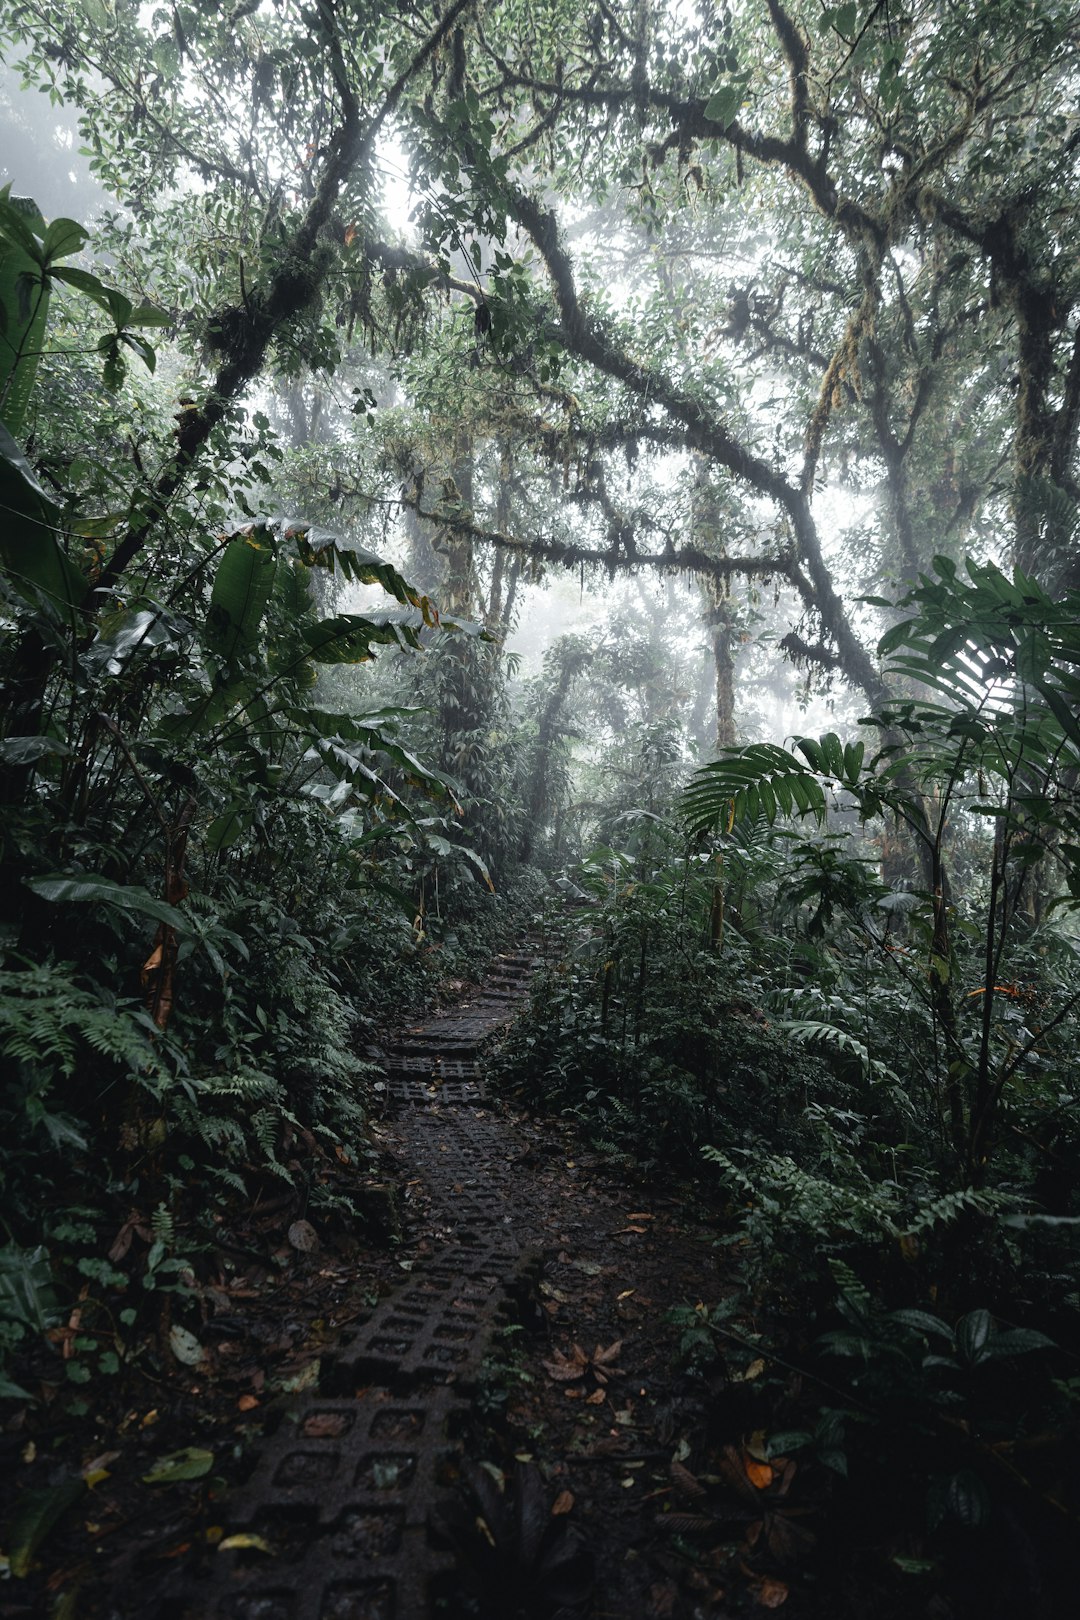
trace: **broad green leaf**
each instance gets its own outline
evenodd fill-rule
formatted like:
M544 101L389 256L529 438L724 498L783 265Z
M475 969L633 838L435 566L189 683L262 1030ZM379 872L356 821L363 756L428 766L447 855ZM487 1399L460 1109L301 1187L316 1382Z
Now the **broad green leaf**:
M743 97L742 87L730 84L723 84L715 87L705 107L705 117L726 130L734 121L739 111Z
M40 1246L30 1251L10 1242L0 1249L0 1319L23 1324L38 1333L44 1333L59 1317L60 1313L46 1250Z
M989 1342L986 1353L988 1359L1004 1359L1041 1350L1056 1348L1055 1341L1034 1329L1016 1328L1002 1330L993 1335Z
M39 213L30 199L0 199L0 417L13 435L22 432L44 342L49 302L49 284L42 279L43 252L31 227L45 229Z
M990 1312L984 1309L978 1309L969 1313L958 1323L956 1333L957 1346L963 1358L970 1364L974 1364L986 1358L993 1331L993 1324Z
M932 1314L916 1309L900 1309L889 1313L889 1319L925 1335L941 1337L952 1343L954 1337L953 1333L946 1323Z
M171 1351L178 1361L188 1366L198 1366L205 1358L205 1351L195 1335L181 1325L174 1324L169 1331L169 1343Z
M43 242L43 249L46 259L50 261L79 252L88 239L89 233L81 225L70 219L61 217L51 221L46 230Z
M127 325L133 327L167 328L173 325L173 318L168 312L148 303L144 302L133 309L128 317Z
M206 626L207 640L213 651L230 663L250 653L256 645L259 629L273 586L277 562L276 545L269 531L262 526L231 540L223 553L216 572Z
M251 822L251 816L238 806L231 809L214 819L207 829L204 840L206 848L213 853L218 853L232 845L244 834Z
M39 590L63 611L81 604L89 583L70 560L59 542L63 522L60 510L38 482L26 458L6 427L0 422L0 563L19 589Z
M16 249L40 269L44 264L44 252L39 236L44 234L46 228L43 218L32 199L4 197L0 199L0 240Z
M103 282L93 273L77 267L60 266L50 268L49 272L51 279L59 281L76 289L92 299L111 314L108 298L108 290Z
M46 735L37 734L25 736L14 736L0 742L0 760L20 766L29 765L45 757L68 757L71 752L69 745L58 739Z
M16 1578L25 1579L33 1566L37 1552L61 1517L82 1497L86 1488L81 1476L52 1487L39 1489L22 1489L16 1497L15 1508L6 1533L11 1572Z
M369 617L357 615L339 615L302 628L302 636L310 657L317 662L352 664L369 661L374 655L374 649L380 645L396 645L402 647L419 647L417 623L384 615Z
M143 1482L152 1485L161 1485L195 1480L205 1477L214 1465L214 1453L206 1449L190 1446L169 1454L159 1460L150 1471L142 1476Z
M176 908L153 896L143 887L136 885L121 885L102 876L91 874L74 877L64 874L52 874L44 877L26 880L27 887L44 900L58 904L99 904L120 911L142 915L173 928L183 936L190 936L192 931L190 921Z
M308 525L294 524L286 528L286 537L295 540L300 561L306 566L340 573L344 578L356 583L378 584L403 605L420 608L425 623L432 625L438 623L438 616L428 598L419 593L392 565L362 547L343 547L334 534Z

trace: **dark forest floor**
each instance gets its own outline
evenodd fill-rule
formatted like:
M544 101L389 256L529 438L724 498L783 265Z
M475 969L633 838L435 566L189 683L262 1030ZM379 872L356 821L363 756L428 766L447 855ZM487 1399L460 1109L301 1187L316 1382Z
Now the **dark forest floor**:
M479 1055L511 1017L529 970L525 957L504 959L486 987L387 1046L388 1110L378 1126L379 1176L339 1164L326 1169L369 1215L362 1237L341 1217L315 1227L287 1203L256 1202L228 1236L235 1267L202 1289L198 1360L92 1386L89 1412L76 1423L55 1404L17 1412L3 1434L3 1476L25 1502L64 1505L22 1579L0 1584L0 1619L129 1620L134 1616L226 1620L429 1620L433 1616L547 1620L557 1615L688 1619L781 1608L792 1617L893 1617L1015 1612L1025 1590L1041 1616L1060 1612L1025 1565L1026 1537L981 1542L960 1596L949 1592L887 1525L888 1481L873 1503L837 1510L835 1477L780 1456L767 1460L754 1390L767 1361L746 1353L696 1369L678 1351L697 1310L724 1298L726 1257L714 1224L688 1219L683 1202L588 1153L565 1123L525 1117L483 1096ZM731 1330L752 1346L756 1324L736 1317Z

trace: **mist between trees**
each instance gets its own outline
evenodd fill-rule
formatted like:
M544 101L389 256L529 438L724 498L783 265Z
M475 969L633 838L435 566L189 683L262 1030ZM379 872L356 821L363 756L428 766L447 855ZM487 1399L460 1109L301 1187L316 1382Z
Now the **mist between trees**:
M267 1184L306 1185L315 1213L346 1201L325 1163L369 1161L378 1069L358 1053L547 910L550 974L505 1059L505 1088L709 1207L775 1337L836 1358L864 1428L849 1444L891 1467L906 1423L932 1447L943 1408L966 1424L924 1506L925 1467L901 1510L936 1582L942 1526L992 1523L1000 1482L979 1447L1075 1422L1077 1086L1080 720L1078 42L1073 8L1055 3L551 3L134 5L124 0L27 0L0 13L7 190L0 204L0 562L4 626L0 1162L6 1210L0 1312L11 1400L160 1354L161 1304L181 1314L203 1284L206 1223ZM146 1285L113 1350L86 1345L51 1371L37 1340L86 1279L119 1297L138 1276ZM798 1447L837 1459L836 1424L800 1413ZM117 1219L136 1208L153 1238L106 1259ZM1026 1381L982 1376L1022 1355Z

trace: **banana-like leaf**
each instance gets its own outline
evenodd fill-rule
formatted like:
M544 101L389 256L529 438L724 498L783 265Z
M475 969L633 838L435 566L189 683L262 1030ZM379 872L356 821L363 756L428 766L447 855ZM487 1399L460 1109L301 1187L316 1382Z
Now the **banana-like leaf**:
M331 764L334 756L324 752L326 745L337 746L355 742L405 772L409 779L442 796L453 791L453 785L443 773L423 765L412 752L405 748L385 729L387 722L411 711L390 709L362 716L351 716L293 706L283 712L297 727L308 735L327 763Z
M178 909L151 895L143 886L118 884L98 874L86 874L78 877L57 873L34 879L26 879L27 887L44 900L59 904L97 904L128 913L136 913L173 928L179 934L187 937L192 935L191 923Z
M302 627L302 636L310 657L317 662L354 664L372 660L377 645L392 645L415 648L420 646L418 630L422 620L418 611L407 616L386 614L367 616L343 614Z
M259 630L273 587L277 563L277 549L273 536L267 528L259 526L232 539L224 550L215 576L206 628L207 640L213 651L231 663L254 651Z
M325 569L355 583L378 584L403 605L415 607L420 610L424 624L438 625L438 614L428 598L420 593L389 563L362 548L344 548L333 533L306 525L293 524L285 528L286 537L295 539L300 560L305 566Z
M44 251L37 237L47 229L37 207L30 199L0 198L0 416L12 434L21 434L43 344L49 303L49 287L43 272Z
M67 613L83 601L89 583L60 545L63 519L59 508L37 480L27 459L5 426L0 422L0 564L20 590L40 591L57 607Z

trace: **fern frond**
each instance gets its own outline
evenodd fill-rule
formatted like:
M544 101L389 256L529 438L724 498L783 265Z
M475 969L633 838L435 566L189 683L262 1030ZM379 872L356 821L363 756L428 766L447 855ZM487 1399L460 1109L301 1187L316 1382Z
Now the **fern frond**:
M780 815L811 815L822 825L826 816L825 794L815 772L807 768L786 749L774 744L763 743L737 749L726 749L720 758L698 770L682 793L681 812L691 831L729 831L738 823L763 819L770 827Z

